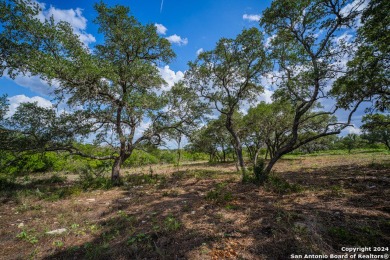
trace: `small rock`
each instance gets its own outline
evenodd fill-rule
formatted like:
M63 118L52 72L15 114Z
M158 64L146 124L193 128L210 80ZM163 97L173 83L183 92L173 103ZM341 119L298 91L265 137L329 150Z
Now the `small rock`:
M94 198L90 199L86 199L86 201L93 202L97 200Z
M191 214L195 214L195 211L191 211Z
M18 227L19 229L24 227L24 223L23 222L19 224Z
M58 229L46 232L46 234L54 235L57 234L61 234L67 231L67 229L65 228L62 228Z

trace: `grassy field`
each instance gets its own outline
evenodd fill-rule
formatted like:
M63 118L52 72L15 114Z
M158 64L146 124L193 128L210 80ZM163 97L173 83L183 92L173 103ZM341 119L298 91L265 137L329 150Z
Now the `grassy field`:
M310 155L289 155L279 162L271 179L263 188L252 184L242 184L233 163L209 164L205 162L187 164L177 167L162 165L125 170L124 185L120 187L112 187L103 177L89 183L80 181L76 175L51 175L20 178L15 182L2 181L0 216L0 259L228 259L288 259L293 254L342 254L342 246L390 246L390 153L382 151L356 151L351 154L340 151L330 153ZM48 234L47 232L65 228L61 234Z

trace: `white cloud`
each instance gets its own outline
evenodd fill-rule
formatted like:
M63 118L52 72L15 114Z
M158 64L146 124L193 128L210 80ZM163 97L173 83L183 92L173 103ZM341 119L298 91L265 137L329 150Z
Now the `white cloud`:
M245 20L247 20L253 22L258 22L261 18L261 16L256 14L244 14L242 18Z
M82 42L87 45L96 41L94 36L85 32L87 25L87 20L82 14L82 9L78 8L74 9L58 9L52 6L48 9L46 9L46 5L43 3L37 2L42 10L37 16L42 22L46 19L50 19L50 17L53 17L55 22L64 21L69 23L73 30L75 34L77 34Z
M187 45L188 43L188 39L186 38L180 38L182 37L175 34L173 35L172 35L168 37L166 37L167 40L172 43L176 44L180 46L183 45Z
M174 72L176 71L171 70L167 64L164 68L158 68L160 74L163 79L167 82L168 86L168 87L163 90L167 90L171 88L174 84L175 83L184 78L184 73L180 71Z
M157 24L156 22L155 26L158 34L162 34L165 35L167 30L168 30L164 25L160 24Z
M22 103L30 103L37 102L38 106L46 108L48 108L52 107L52 103L48 100L44 98L37 96L31 97L31 98L24 95L17 95L8 98L9 102L9 110L7 113L6 117L10 117L11 116L15 113L18 106Z
M346 128L348 134L355 134L360 135L362 132L360 128L354 126L350 126Z
M27 88L33 92L38 94L40 95L47 96L51 94L54 89L55 88L59 86L58 82L54 80L51 87L45 80L43 80L37 76L32 76L29 74L24 75L20 74L19 74L13 81L20 86ZM12 80L6 73L4 73L4 77L8 79Z
M271 98L274 92L270 90L265 88L264 91L265 92L260 95L260 101L265 101L267 103L272 103L272 98Z
M275 34L269 37L265 40L265 44L264 44L266 48L270 47L271 45L271 41L277 37L277 35Z
M204 53L204 49L202 48L201 48L197 50L196 53L198 55L202 53L203 51Z
M356 0L351 3L348 4L342 8L340 12L342 14L340 15L347 16L349 13L354 12L360 12L366 8L369 2L369 0ZM357 27L360 27L362 25L361 22L361 14L360 14L356 16L355 20Z

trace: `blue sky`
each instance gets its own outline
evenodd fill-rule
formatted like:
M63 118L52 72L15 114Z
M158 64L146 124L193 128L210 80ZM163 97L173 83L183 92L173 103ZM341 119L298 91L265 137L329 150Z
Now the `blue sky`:
M230 38L235 37L243 28L258 27L258 20L262 11L270 5L271 1L239 0L218 0L208 1L204 0L188 1L166 0L123 0L121 1L103 1L108 5L122 5L129 6L133 16L143 24L158 24L160 35L169 39L172 43L172 47L177 56L168 66L161 65L160 72L164 79L171 85L182 77L184 72L187 68L187 62L195 59L199 51L212 49L218 40L223 37ZM81 1L69 0L65 1L53 0L39 0L43 11L40 15L42 19L47 18L53 15L56 20L66 20L73 26L74 30L89 47L93 48L94 44L101 43L103 39L93 21L97 14L93 7L95 1ZM44 106L51 104L46 101L51 99L49 93L51 88L43 81L36 77L30 78L26 76L20 76L14 81L4 76L0 80L0 95L6 94L10 97L11 110L15 109L20 102L35 101ZM268 91L262 95L262 100L268 100L272 92ZM356 116L354 121L355 125L360 125L360 116ZM362 110L357 113L362 115Z
M162 24L166 29L166 33L160 35L164 37L172 37L181 40L181 42L172 42L172 46L177 56L169 65L169 69L165 68L167 76L174 80L176 76L171 73L184 72L187 68L187 62L196 59L198 49L208 50L212 49L221 37L235 37L244 28L258 26L257 17L270 3L270 1L240 0L219 0L207 1L203 0L191 1L163 0L123 0L121 1L103 1L109 5L122 5L129 6L132 14L142 23ZM71 23L83 35L87 35L89 46L93 48L94 44L102 42L102 36L98 34L98 27L92 22L97 15L93 7L94 1L77 1L73 0L61 1L47 1L39 1L42 5L46 17L54 15L55 19L64 19ZM10 97L17 95L24 95L28 97L41 96L48 99L48 90L45 83L36 78L19 77L15 82L3 76L0 80L0 95L6 94Z

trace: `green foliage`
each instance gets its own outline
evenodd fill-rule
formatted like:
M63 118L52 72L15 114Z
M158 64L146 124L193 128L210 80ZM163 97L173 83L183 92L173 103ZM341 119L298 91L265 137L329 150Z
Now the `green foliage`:
M282 178L275 175L270 175L265 185L265 188L270 191L275 192L279 194L287 194L301 192L303 191L303 187L298 184L290 184L289 182Z
M265 160L263 159L259 159L253 169L254 175L255 184L256 183L261 184L265 182L266 181L268 177L264 171L265 167Z
M343 138L342 137L342 142L344 146L348 151L350 153L352 149L353 149L358 147L359 136L356 134L348 134L348 135Z
M175 232L180 229L181 225L180 221L179 221L171 214L164 219L164 228L163 226L164 231L168 233L171 232Z
M106 190L111 188L115 185L114 184L111 179L104 176L103 174L99 173L97 174L89 170L87 170L80 174L80 186L81 186L83 190L84 190L105 189L107 189Z
M330 193L329 191L330 196L335 197L343 197L345 196L345 192L343 187L339 185L332 185L330 188Z
M37 237L33 235L30 233L34 231L35 230L31 230L29 231L24 230L22 231L18 234L17 235L16 237L22 240L32 244L35 244L39 242L37 238L35 238Z
M144 233L140 233L131 237L127 240L127 244L137 246L137 244L148 244L151 240L151 236Z
M365 225L360 226L352 225L353 228L349 228L341 226L328 228L328 233L332 240L339 245L346 245L355 246L362 245L373 246L381 244L382 231L377 229L372 226L363 226Z
M54 169L57 165L56 159L54 155L49 153L37 154L26 154L19 157L15 157L10 154L5 153L5 157L1 163L5 166L0 169L3 173L15 174L16 175L31 173L46 172Z
M225 204L233 200L233 196L231 192L227 190L227 184L228 183L225 182L217 184L215 188L211 190L206 193L205 199L208 200L212 201L218 204Z
M123 165L124 167L139 166L147 165L151 164L155 164L159 163L159 158L149 153L145 152L141 150L134 150L132 156L127 159L124 163Z
M340 78L336 82L333 91L333 93L337 99L339 104L345 108L352 107L354 103L357 103L363 100L370 100L372 105L371 110L378 110L384 112L390 109L389 77L390 73L388 63L389 63L390 45L389 46L390 39L388 31L390 24L390 19L388 14L390 9L390 5L389 1L377 0L371 0L363 12L361 22L363 25L358 29L357 38L353 45L358 46L354 54L354 58L347 63L347 72Z
M368 114L362 117L362 121L363 125L362 126L363 133L362 137L367 140L371 143L379 142L385 144L388 150L390 150L390 115L380 114Z
M123 177L123 183L127 184L125 185L135 186L151 184L155 184L164 179L165 178L157 175L149 174L128 174Z

